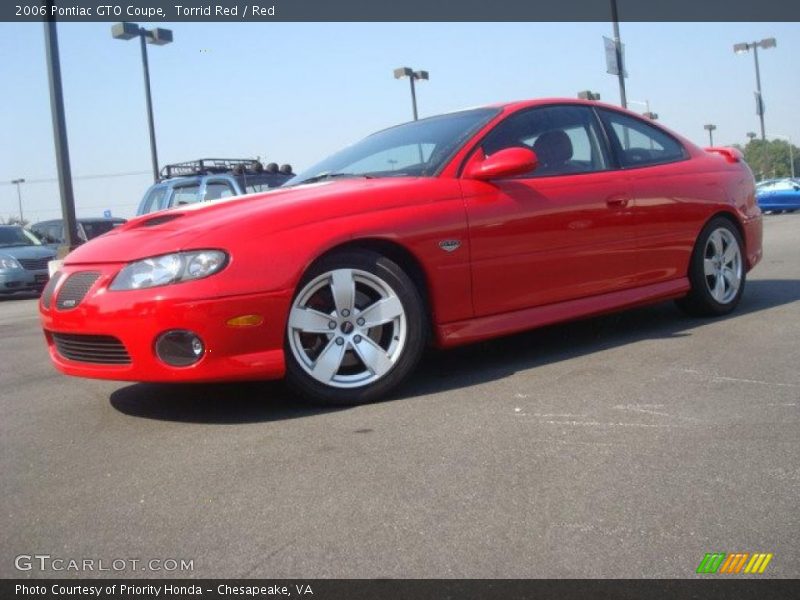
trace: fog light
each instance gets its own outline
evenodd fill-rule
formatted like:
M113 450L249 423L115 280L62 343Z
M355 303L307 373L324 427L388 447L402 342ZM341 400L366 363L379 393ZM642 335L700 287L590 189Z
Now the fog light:
M180 367L192 365L202 358L204 351L204 345L201 339L193 332L184 330L172 330L162 334L157 338L155 346L156 353L159 359L169 365Z

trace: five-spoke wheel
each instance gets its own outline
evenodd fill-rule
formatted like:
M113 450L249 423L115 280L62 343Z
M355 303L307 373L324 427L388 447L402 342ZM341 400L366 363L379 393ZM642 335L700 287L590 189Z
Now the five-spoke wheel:
M292 303L287 324L287 376L291 384L305 395L326 402L346 404L365 402L385 393L402 379L417 361L424 341L422 301L415 285L398 265L384 257L368 251L335 254L320 261L304 279Z
M698 237L689 267L689 277L691 285L691 291L686 297L678 301L678 305L689 314L696 316L710 316L726 314L734 309L740 300L743 291L746 275L741 234L729 219L722 217L716 217L709 222Z
M737 295L742 277L742 258L739 244L731 230L723 227L714 230L708 238L704 254L703 266L707 287L712 297L720 304L727 304Z

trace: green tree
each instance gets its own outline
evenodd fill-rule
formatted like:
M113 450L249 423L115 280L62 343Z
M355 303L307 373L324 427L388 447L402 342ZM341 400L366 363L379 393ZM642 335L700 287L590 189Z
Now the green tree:
M786 177L791 176L790 149L789 142L782 140L771 140L763 141L759 139L751 139L744 148L745 159L750 166L757 180ZM795 174L800 173L800 150L792 144L792 150L795 166Z

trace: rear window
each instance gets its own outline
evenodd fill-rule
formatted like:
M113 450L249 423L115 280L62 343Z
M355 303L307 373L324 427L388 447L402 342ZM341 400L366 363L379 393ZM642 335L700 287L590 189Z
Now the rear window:
M174 188L171 203L172 207L196 203L200 201L200 184L194 184L192 185L187 185Z

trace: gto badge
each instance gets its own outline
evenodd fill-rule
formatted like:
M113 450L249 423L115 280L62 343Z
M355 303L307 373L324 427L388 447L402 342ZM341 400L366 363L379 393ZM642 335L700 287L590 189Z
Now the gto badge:
M439 241L439 247L443 250L447 252L452 252L456 250L460 247L461 243L459 240L451 239L446 240Z

